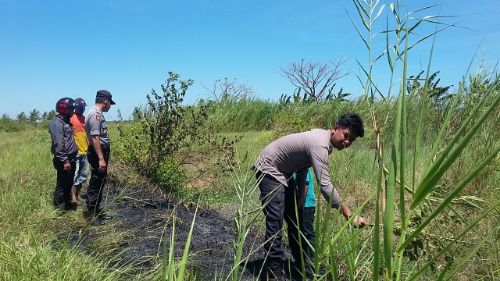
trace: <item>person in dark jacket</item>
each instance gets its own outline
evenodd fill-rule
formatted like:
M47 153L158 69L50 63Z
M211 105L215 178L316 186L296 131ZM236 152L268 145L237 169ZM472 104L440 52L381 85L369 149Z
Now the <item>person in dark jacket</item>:
M57 114L51 122L49 126L49 131L51 135L52 142L51 151L54 156L53 159L53 165L57 172L56 188L54 194L53 203L56 208L60 210L74 210L73 204L71 204L71 188L73 184L73 179L75 171L75 161L77 153L77 147L74 138L72 128L69 121L74 109L74 100L66 97L59 100L56 104L56 110Z

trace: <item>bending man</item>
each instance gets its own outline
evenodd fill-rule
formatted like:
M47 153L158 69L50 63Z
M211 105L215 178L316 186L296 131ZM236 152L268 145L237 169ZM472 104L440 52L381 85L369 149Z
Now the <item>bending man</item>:
M355 112L341 116L331 130L315 129L310 131L288 135L280 138L265 147L261 152L254 165L261 192L261 201L264 207L264 213L266 217L265 248L267 255L266 265L263 278L271 280L284 280L283 263L282 228L283 220L286 220L290 230L297 221L293 221L296 199L296 188L304 188L306 179L307 169L312 167L320 187L320 191L327 201L331 203L334 208L340 209L345 219L349 218L352 214L347 204L342 202L338 192L331 183L328 161L329 156L334 148L341 150L348 147L359 137L364 137L364 129L362 120ZM299 246L292 232L289 236L292 253L300 253L300 250L294 249ZM366 224L364 217L356 217L352 219L356 225L362 226ZM297 175L296 180L292 176L293 172Z

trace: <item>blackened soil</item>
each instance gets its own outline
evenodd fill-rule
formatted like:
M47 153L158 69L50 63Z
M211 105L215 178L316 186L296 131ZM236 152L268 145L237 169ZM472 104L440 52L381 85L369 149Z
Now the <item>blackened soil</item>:
M114 216L113 220L105 226L88 226L62 235L61 239L68 239L72 245L92 253L98 253L102 257L109 257L112 266L132 265L136 272L147 272L157 265L168 255L173 224L175 220L174 247L176 257L181 257L196 210L196 206L179 204L175 199L167 199L160 191L148 190L142 188L122 190L117 186L109 185L106 199L108 212ZM233 222L219 214L216 210L204 208L198 208L190 246L189 269L198 273L201 280L213 280L215 276L226 276L232 267L233 255L233 245L235 234ZM252 280L260 269L260 259L263 255L262 251L257 251L252 257L246 268L242 269L243 279ZM262 242L254 234L250 234L245 245L245 255L251 252L252 245L258 245ZM111 251L101 251L102 243L107 240L112 241Z

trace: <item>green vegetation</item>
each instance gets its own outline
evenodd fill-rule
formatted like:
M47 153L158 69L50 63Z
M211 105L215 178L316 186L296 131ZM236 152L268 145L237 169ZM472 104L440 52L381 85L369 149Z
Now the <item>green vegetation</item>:
M51 204L52 193L55 182L55 171L51 165L50 144L50 137L46 131L34 130L26 130L13 133L0 133L0 195L2 199L0 205L0 279L5 280L117 280L125 272L126 268L114 270L109 266L112 261L108 259L104 259L97 254L89 254L70 248L65 239L59 240L58 235L83 224L81 214L68 214L60 215L55 212Z
M500 279L500 198L498 166L499 139L499 76L495 73L466 73L456 90L438 86L436 72L431 72L432 48L426 72L411 76L407 71L411 50L425 40L430 40L448 25L420 37L416 36L419 27L439 21L440 17L419 15L433 6L402 14L399 3L381 6L378 2L353 0L357 14L349 16L368 53L367 64L359 63L364 95L354 100L340 98L269 101L225 92L214 101L203 101L191 106L180 105L192 82L179 80L172 72L160 95L153 92L148 98L148 105L136 111L134 121L121 121L112 131L115 170L110 172L115 181L125 185L144 177L143 187L149 188L156 184L187 202L233 212L235 233L233 268L226 276L217 276L218 280L241 280L241 265L249 264L250 256L244 254L244 244L251 231L261 232L263 223L258 189L250 167L263 146L280 136L317 127L329 128L342 113L357 112L364 118L367 134L348 150L333 152L330 159L331 175L341 194L358 213L368 217L371 226L357 230L320 199L318 207L315 269L320 273L316 280L492 280ZM28 130L13 125L12 120L2 119L1 129L0 138L0 275L4 280L116 280L123 279L204 280L189 268L189 248L196 217L192 222L186 245L175 245L177 231L173 222L171 232L163 238L172 242L156 257L158 264L146 273L134 272L134 265L113 266L114 244L128 237L126 233L110 231L93 251L83 251L70 245L60 234L86 226L80 213L57 214L50 205L55 173L51 165L48 133L42 129ZM384 12L394 20L383 31L385 48L382 54L375 54L374 26ZM387 63L390 74L390 88L384 93L378 88L372 69L382 62ZM182 256L173 256L177 248L183 248ZM253 244L250 253L261 248ZM399 87L393 87L393 81L400 81Z

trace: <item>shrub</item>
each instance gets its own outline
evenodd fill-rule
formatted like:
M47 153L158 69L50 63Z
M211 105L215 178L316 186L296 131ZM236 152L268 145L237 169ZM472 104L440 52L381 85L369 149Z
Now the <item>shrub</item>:
M214 130L208 121L208 112L211 104L205 103L200 103L194 106L187 106L181 105L188 89L192 84L193 80L180 80L178 74L170 72L165 84L161 85L162 93L157 93L154 89L147 97L147 106L134 109L134 117L136 121L120 124L120 143L117 150L122 159L131 164L140 172L150 177L162 185L166 191L173 191L185 184L189 179L187 171L188 165L190 173L194 168L197 172L188 174L196 174L224 172L229 171L234 161L235 155L234 146L237 140L228 138L214 133ZM217 165L208 165L208 163Z

